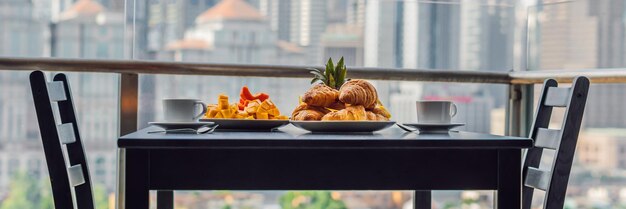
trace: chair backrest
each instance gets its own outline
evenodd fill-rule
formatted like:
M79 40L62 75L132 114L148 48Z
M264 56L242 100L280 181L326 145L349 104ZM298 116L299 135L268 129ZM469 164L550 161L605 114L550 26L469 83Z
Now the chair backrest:
M62 74L57 74L51 82L46 81L45 74L40 71L35 71L30 74L30 83L43 145L46 160L52 188L55 208L60 209L93 209L94 207L90 177L83 146L79 133L70 87L66 75ZM60 122L55 119L54 106L58 107Z
M523 209L530 209L534 190L537 189L545 191L545 195L543 205L543 209L563 209L568 181L574 157L574 154L585 107L589 86L589 80L585 77L577 77L570 88L557 87L558 83L554 79L549 79L545 81L537 109L534 123L532 127L530 135L534 142L534 147L529 149L526 155L523 170ZM548 129L552 113L554 107L565 109L563 121L560 129ZM542 155L544 149L554 150L554 155L549 167L552 169L539 169L541 161Z

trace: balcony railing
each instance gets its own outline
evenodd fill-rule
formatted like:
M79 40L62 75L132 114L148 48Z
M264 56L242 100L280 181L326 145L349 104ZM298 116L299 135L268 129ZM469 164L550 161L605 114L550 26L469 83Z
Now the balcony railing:
M137 130L138 94L138 74L204 75L223 76L287 77L294 78L307 78L311 76L306 68L322 68L322 66L261 65L173 62L126 60L99 60L77 59L41 58L0 58L0 70L17 70L30 71L37 70L50 71L83 72L116 73L120 74L119 129L121 135ZM539 84L549 77L565 83L570 82L576 76L588 76L593 83L626 83L626 69L597 69L563 70L521 71L510 70L506 72L498 71L476 71L387 68L350 67L350 77L381 80L470 83L497 84L509 85L508 104L506 115L506 134L511 135L523 136L528 132L527 128L532 118L532 110L533 84Z

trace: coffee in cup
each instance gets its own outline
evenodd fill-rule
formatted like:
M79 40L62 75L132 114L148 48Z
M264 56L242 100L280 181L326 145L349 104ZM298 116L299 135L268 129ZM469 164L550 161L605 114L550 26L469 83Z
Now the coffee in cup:
M164 118L166 122L197 122L199 118L203 116L206 112L207 108L205 104L199 100L195 99L164 99L163 102ZM201 106L202 110L198 113L198 106Z
M416 104L417 113L417 117L418 123L425 124L450 124L452 117L456 115L457 111L457 107L453 102L449 101L417 101Z

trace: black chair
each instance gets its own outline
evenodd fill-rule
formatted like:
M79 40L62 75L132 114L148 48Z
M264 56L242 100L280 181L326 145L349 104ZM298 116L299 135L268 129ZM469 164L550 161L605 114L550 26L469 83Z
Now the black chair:
M52 82L47 82L44 73L40 71L35 71L30 74L30 82L46 160L50 178L53 193L54 205L56 209L94 209L94 203L92 193L92 188L86 159L77 124L76 116L69 85L67 78L64 74L57 74L54 78ZM55 119L54 106L58 107L60 122ZM73 204L75 199L76 205Z
M523 167L522 209L530 209L531 207L534 190L537 189L545 191L543 209L563 209L568 182L587 98L588 91L590 83L588 78L584 77L575 78L571 87L558 87L557 80L547 79L544 83L531 131L529 135L534 141L534 147L527 151ZM431 196L430 191L416 191L415 202L415 209L431 208ZM554 107L564 108L565 112L561 129L548 129ZM552 161L548 166L552 169L539 169L544 149L553 150L554 154Z

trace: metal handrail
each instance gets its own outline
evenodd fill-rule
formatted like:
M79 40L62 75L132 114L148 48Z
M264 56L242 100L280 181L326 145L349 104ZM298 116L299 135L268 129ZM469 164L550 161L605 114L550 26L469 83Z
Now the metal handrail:
M560 83L571 83L574 77L581 76L587 76L591 81L591 83L626 83L626 68L605 68L601 69L597 69L553 70L525 71L513 71L509 73L510 81L511 84L536 84L543 83L544 79L551 78L556 79Z
M153 61L125 60L102 60L47 58L0 58L0 70L24 70L31 71L35 70L79 72L124 73L135 74L160 74L193 75L240 76L275 77L308 78L312 77L307 68L324 68L320 66L273 65L227 64ZM353 78L384 80L420 81L443 82L490 83L501 84L510 84L510 79L507 72L464 71L387 68L350 67L349 76Z
M274 65L230 64L206 63L127 60L106 60L51 58L12 58L2 57L0 61L0 70L22 70L31 71L36 70L78 72L121 73L134 74L156 74L189 75L241 76L272 77L311 78L307 68L322 68L322 66ZM492 71L444 70L422 69L390 68L350 67L350 77L368 79L383 80L445 82L481 83L498 84L537 84L548 78L554 78L561 82L567 83L577 76L586 76L590 78L592 83L626 83L626 68L592 69L524 71L510 71L502 72Z

